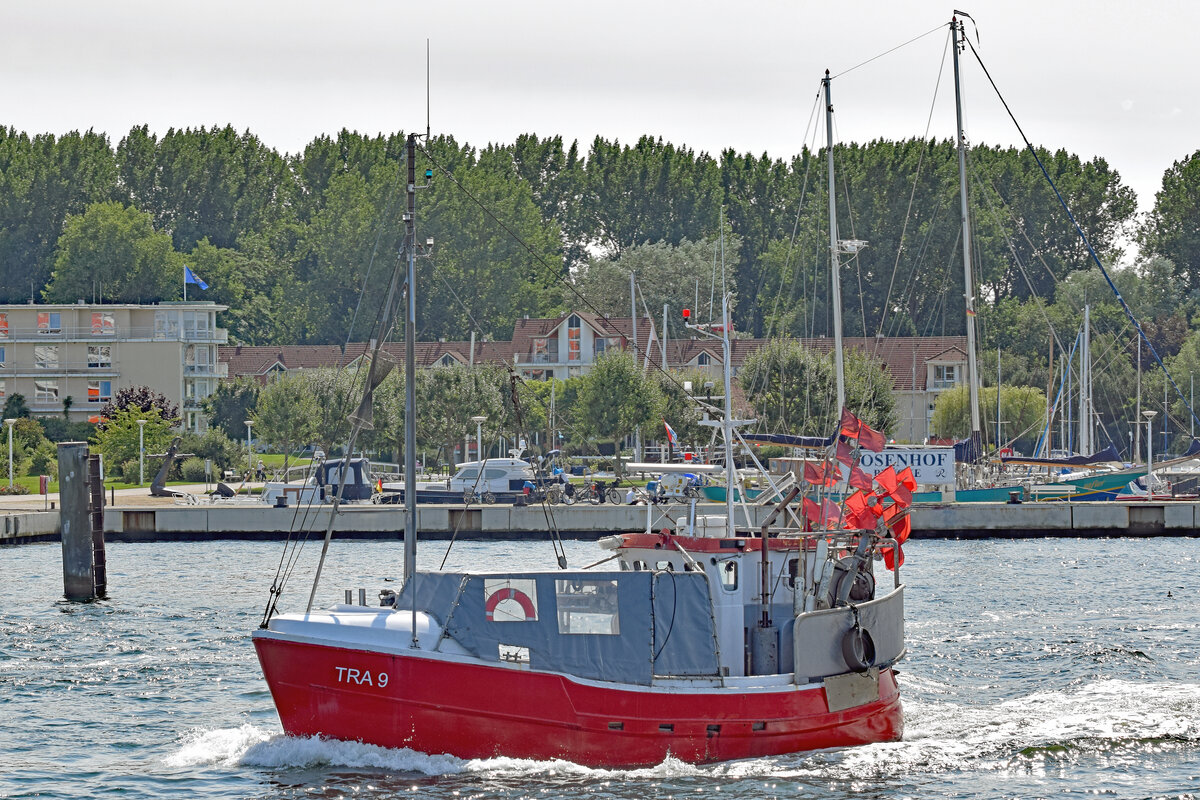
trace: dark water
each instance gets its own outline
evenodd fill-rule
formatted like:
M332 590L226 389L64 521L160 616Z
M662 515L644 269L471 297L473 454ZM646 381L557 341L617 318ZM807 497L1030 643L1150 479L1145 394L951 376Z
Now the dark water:
M495 759L478 761L283 736L250 644L282 546L277 543L110 544L110 600L84 605L63 603L59 545L0 549L0 797L111 798L550 798L585 795L603 798L1084 798L1200 798L1200 585L1196 539L1162 540L914 542L906 549L908 659L901 666L907 731L903 742L697 767L674 762L634 771L592 770L565 763ZM400 545L380 542L335 543L318 604L338 602L343 588L365 586L372 597L400 567ZM451 566L529 567L553 564L553 551L546 543L466 543L452 553ZM604 556L592 543L567 543L573 567ZM295 610L307 600L307 581L295 581L283 605ZM435 543L422 551L422 566L437 566L445 544Z

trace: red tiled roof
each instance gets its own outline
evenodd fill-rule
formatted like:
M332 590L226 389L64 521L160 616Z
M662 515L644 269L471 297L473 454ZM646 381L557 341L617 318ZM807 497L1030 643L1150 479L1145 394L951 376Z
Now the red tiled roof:
M926 389L927 365L930 361L965 361L966 339L962 336L935 337L844 337L844 346L862 352L883 362L892 378L894 389L900 391L922 390ZM360 357L366 350L366 343L352 343L344 350L332 345L246 346L220 346L219 361L229 364L230 378L246 375L263 377L277 364L288 370L343 366ZM533 354L533 339L547 336L566 320L569 314L553 318L520 319L516 321L512 340L504 342L476 341L474 359L476 363L513 364L514 357ZM721 343L699 337L667 340L667 362L677 368L692 364L699 354L707 353L716 365L723 359ZM447 354L464 365L470 361L470 342L417 342L416 357L418 366L431 366ZM604 319L592 314L575 312L587 324L605 335L621 336L628 348L633 326L629 317ZM639 357L643 359L648 346L650 363L661 364L661 342L650 340L651 321L645 317L638 317ZM734 367L740 367L748 356L766 344L765 339L732 339L731 354ZM831 337L800 339L801 345L821 352L831 352L834 343ZM398 361L403 361L404 343L387 343L384 348Z

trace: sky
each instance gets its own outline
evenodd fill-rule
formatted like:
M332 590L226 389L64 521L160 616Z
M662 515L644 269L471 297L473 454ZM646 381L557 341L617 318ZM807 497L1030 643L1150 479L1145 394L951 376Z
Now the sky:
M837 141L953 136L955 123L947 31L954 6L912 0L817 2L674 0L543 1L267 0L6 0L0 34L0 123L34 134L93 129L107 133L114 145L136 124L153 130L233 124L282 152L299 152L312 138L346 128L369 134L426 128L426 42L429 50L429 126L478 147L529 133L580 141L583 151L596 135L631 143L644 134L714 155L726 148L785 159L825 138L824 127L812 118L822 75L831 70ZM1099 0L955 0L974 21L967 31L1025 133L1035 144L1106 160L1137 193L1142 212L1150 209L1166 168L1200 148L1200 49L1190 39L1200 26L1200 3ZM969 140L976 144L1020 145L1020 139L969 50L963 61L964 110Z

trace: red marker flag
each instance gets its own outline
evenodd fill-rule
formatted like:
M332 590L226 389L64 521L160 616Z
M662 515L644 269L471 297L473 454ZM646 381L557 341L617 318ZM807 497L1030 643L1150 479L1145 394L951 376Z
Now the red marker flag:
M860 446L877 453L883 451L885 443L885 438L883 434L870 428L866 423L860 422L858 435Z
M871 477L860 468L856 466L850 469L849 484L851 487L869 491L873 490L873 482Z
M840 434L849 437L856 437L859 435L860 419L847 409L843 407L841 411L840 422Z
M836 460L848 466L853 466L853 459L852 448L845 442L839 440L836 445L835 454Z

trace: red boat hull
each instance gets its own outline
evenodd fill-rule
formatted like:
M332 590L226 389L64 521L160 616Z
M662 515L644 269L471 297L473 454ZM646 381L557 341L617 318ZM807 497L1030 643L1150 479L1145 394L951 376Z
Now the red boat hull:
M499 756L545 760L559 758L594 767L626 767L659 764L669 755L693 764L899 740L903 726L899 691L891 668L879 672L879 701L832 713L820 686L758 690L666 691L580 683L558 674L311 644L258 635L255 646L285 732L294 736L320 736L388 747L405 747L431 754L447 753L465 759Z

